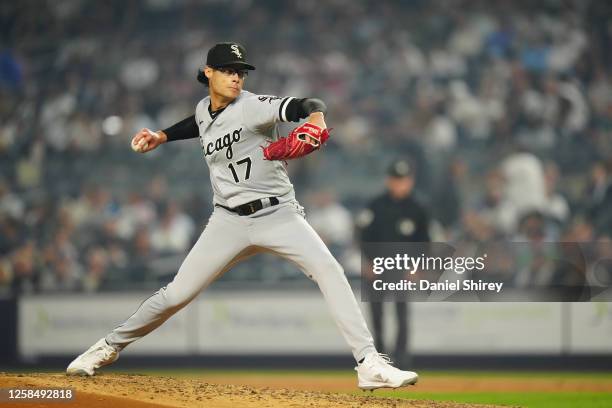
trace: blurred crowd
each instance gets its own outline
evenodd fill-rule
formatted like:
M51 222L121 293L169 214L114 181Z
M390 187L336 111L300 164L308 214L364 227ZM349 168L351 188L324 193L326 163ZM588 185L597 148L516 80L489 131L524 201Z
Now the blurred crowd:
M131 152L128 140L141 127L164 128L188 116L208 90L194 80L209 47L219 41L235 40L245 45L256 68L244 87L256 93L322 98L329 105L328 124L335 130L325 151L288 166L308 218L350 274L359 274L359 251L354 236L355 215L371 197L383 189L384 169L397 156L410 156L417 164L417 192L432 214L432 239L450 242L488 242L496 240L539 242L572 241L609 241L612 234L612 10L609 2L591 0L503 1L358 1L345 0L285 2L281 1L156 0L124 1L61 0L9 2L0 6L0 278L0 292L19 293L114 290L156 286L172 277L211 213L212 192L197 140L174 142L144 156ZM300 274L281 262L266 258L223 279L276 279Z

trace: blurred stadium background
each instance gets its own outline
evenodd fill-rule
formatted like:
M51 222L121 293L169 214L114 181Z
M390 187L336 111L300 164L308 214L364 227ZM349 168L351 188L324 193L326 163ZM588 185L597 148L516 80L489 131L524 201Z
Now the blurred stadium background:
M328 122L335 134L324 152L288 165L300 201L306 206L308 218L339 259L357 289L359 272L359 251L354 232L358 212L373 195L383 190L384 170L393 157L408 155L418 162L417 192L432 213L432 237L439 241L485 242L491 240L523 240L609 242L612 236L612 14L610 2L590 0L500 1L228 1L152 0L130 1L43 0L0 3L0 274L0 367L53 365L59 367L129 315L148 294L170 280L210 215L212 194L198 141L175 142L143 156L129 150L130 136L141 127L164 128L189 115L207 90L194 80L208 48L216 42L231 40L244 43L257 70L247 79L246 88L257 93L321 97L329 106ZM122 354L122 364L241 365L252 363L347 367L351 360L315 286L287 262L263 256L236 267L170 322ZM612 366L612 306L607 303L433 303L419 303L412 308L410 341L416 367L516 367L608 369Z

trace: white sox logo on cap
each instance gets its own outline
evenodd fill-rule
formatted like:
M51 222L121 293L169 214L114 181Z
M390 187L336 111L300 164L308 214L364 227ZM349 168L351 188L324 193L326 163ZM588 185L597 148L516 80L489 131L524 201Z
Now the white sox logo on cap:
M234 44L230 47L232 51L231 52L235 54L238 58L242 59L242 54L239 49L237 45L235 44Z

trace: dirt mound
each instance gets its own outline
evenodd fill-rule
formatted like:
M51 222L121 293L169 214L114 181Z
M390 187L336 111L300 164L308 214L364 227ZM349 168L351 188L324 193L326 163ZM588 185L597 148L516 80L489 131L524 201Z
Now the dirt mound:
M229 384L214 384L195 379L188 379L139 375L101 374L90 378L68 377L63 374L20 374L0 373L0 388L70 388L75 390L76 398L70 402L62 403L60 407L110 407L117 408L132 407L136 408L189 407L226 408L243 407L250 408L268 407L272 408L283 407L368 407L442 408L459 407L484 407L480 405L461 404L444 402L422 401L377 397L375 393L364 396L280 388L258 387ZM32 403L19 402L11 405L21 407L58 408L57 402L38 402ZM2 408L8 406L3 401Z

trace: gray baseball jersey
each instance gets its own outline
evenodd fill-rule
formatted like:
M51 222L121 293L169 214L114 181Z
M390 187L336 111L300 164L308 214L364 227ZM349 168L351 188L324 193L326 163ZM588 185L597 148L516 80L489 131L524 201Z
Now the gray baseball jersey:
M277 123L286 120L285 109L291 97L260 96L243 90L240 95L217 116L213 118L208 110L210 97L203 98L197 105L195 116L199 129L199 137L204 156L209 168L211 184L214 192L214 203L232 208L260 198L274 196L294 196L293 187L288 177L286 169L282 162L264 160L262 147L278 138Z

